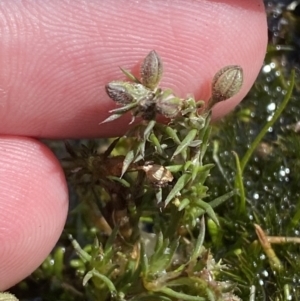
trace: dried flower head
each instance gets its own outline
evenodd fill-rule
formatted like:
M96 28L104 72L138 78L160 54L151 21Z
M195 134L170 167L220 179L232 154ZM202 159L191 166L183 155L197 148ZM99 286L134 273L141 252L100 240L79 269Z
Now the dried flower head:
M158 186L161 187L165 186L170 182L172 182L173 178L173 176L171 172L166 168L165 167L160 165L154 164L153 165L149 164L150 165L145 165L138 168L138 169L142 169L146 174L147 178L154 186Z

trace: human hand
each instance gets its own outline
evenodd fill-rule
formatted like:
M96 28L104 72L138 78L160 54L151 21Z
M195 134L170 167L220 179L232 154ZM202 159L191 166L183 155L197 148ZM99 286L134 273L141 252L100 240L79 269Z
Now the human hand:
M0 290L7 289L31 273L47 256L60 236L65 222L68 206L68 194L63 172L58 161L47 147L33 138L60 138L114 136L124 133L130 117L106 124L99 125L108 115L113 103L105 93L104 85L113 79L122 79L118 65L130 70L147 55L150 50L155 49L163 60L165 68L161 86L173 89L176 94L183 97L188 93L194 93L196 99L209 99L211 78L218 70L226 65L235 64L241 65L244 71L244 84L239 94L215 107L213 113L214 118L222 116L231 110L247 93L259 72L265 54L267 39L266 18L262 1L256 0L148 1L135 2L122 0L98 1L94 0L86 1L47 0L27 1L4 0L0 4L1 37L0 42L0 134L0 237Z

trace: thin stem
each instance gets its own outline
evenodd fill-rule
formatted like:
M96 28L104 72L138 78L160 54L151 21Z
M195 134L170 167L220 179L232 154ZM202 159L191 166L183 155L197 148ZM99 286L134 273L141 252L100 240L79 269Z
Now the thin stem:
M292 70L290 78L290 83L287 92L283 101L279 107L276 111L271 120L267 122L255 139L241 161L241 171L243 172L248 162L256 148L267 132L270 127L272 127L282 113L285 108L287 105L292 95L293 90L295 82L295 72L296 71Z
M245 213L246 207L246 200L245 191L244 187L242 174L241 163L239 159L238 155L236 152L232 152L235 158L236 163L236 167L237 171L235 181L235 187L239 189L240 200L239 205L239 213Z
M274 244L280 244L291 243L295 243L300 244L300 238L298 237L292 237L276 236L267 236L267 239L269 243Z

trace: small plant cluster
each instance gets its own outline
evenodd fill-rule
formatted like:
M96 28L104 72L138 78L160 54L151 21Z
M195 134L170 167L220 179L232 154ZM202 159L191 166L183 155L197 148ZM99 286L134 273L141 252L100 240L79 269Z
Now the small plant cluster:
M83 263L82 267L85 271L84 284L88 283L91 293L99 300L198 300L239 300L233 293L234 285L217 280L217 275L224 266L214 260L210 252L203 245L205 233L205 213L217 226L219 221L213 209L234 195L234 190L210 202L205 201L209 190L204 184L214 164L204 164L203 160L209 143L211 109L214 104L232 97L240 90L243 82L243 72L240 66L228 66L217 72L212 81L212 96L208 103L197 101L192 97L181 99L168 89L164 90L158 87L163 71L162 60L155 51L151 51L144 60L141 66L141 79L137 78L128 71L121 69L130 81L113 81L106 85L107 94L121 107L110 111L111 115L104 122L115 120L130 111L132 115L132 121L137 117L141 117L142 121L130 129L125 136L114 140L104 153L98 153L95 147L83 147L80 152L76 152L67 144L67 149L71 156L66 166L67 175L75 178L77 184L90 184L101 189L100 206L92 204L94 219L99 231L99 237L89 252L83 251L75 240L71 240ZM158 123L155 118L159 113L170 120L167 124Z
M299 174L300 158L299 129L299 73L289 72L298 65L299 40L297 6L285 8L278 3L267 7L270 30L270 42L264 66L251 92L232 114L213 126L208 140L210 111L214 103L233 95L242 83L242 70L237 66L224 67L212 80L212 99L208 102L195 102L193 98L180 99L171 91L158 87L164 66L156 52L152 51L142 63L140 76L136 77L121 68L128 81L113 81L106 86L107 92L118 106L104 122L116 119L129 111L137 121L126 135L114 140L89 141L87 146L78 147L75 141L66 145L71 157L63 162L71 187L70 196L72 209L75 197L81 204L71 211L65 230L56 248L33 274L10 291L18 297L32 299L87 300L238 300L233 291L243 300L299 300L300 292L299 280L300 262L299 250L300 212ZM60 159L62 155L61 140L47 142ZM0 301L17 301L16 296L0 292ZM164 125L155 121L158 114L165 117L170 121ZM197 120L205 122L203 128L195 126ZM196 128L195 139L186 137ZM236 192L232 198L216 209L217 206ZM71 242L71 246L66 233L72 233ZM202 161L197 161L197 152L201 154ZM215 196L228 194L213 201ZM213 161L217 167L210 170Z

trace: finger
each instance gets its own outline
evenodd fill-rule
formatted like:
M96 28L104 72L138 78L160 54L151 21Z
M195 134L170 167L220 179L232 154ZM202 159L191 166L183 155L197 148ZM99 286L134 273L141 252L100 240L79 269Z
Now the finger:
M68 194L65 179L57 160L51 152L42 143L27 138L1 137L0 142L0 244L0 291L8 288L23 279L39 266L53 248L61 233L65 222L68 205Z
M0 41L0 99L1 103L0 118L1 133L47 137L86 137L115 135L125 133L129 117L117 122L99 125L108 115L107 111L115 106L105 93L104 85L113 79L125 79L117 66L136 71L141 61L150 50L155 49L164 61L164 75L161 86L172 88L179 96L184 97L188 93L194 94L197 98L207 100L210 95L210 84L213 76L218 70L226 65L235 64L241 65L244 70L244 84L242 90L236 97L217 106L213 116L218 117L230 111L245 95L253 83L260 69L264 57L267 39L266 20L263 3L259 0L193 1L149 1L128 2L124 0L96 1L41 0L28 2L12 0L8 0L0 2L0 24L2 31L2 37Z

